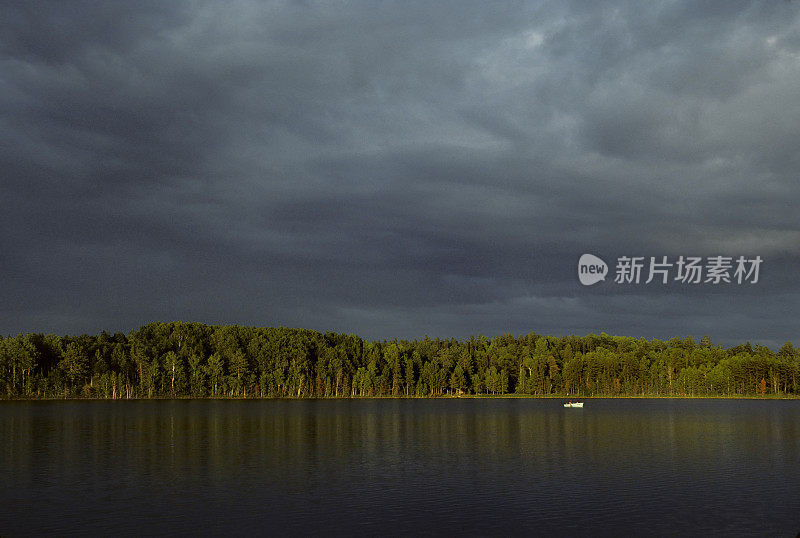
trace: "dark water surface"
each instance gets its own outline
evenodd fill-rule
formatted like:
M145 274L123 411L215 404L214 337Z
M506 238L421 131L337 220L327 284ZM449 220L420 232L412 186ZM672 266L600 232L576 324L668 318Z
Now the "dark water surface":
M116 401L0 402L0 535L170 535L174 534L365 535L646 535L795 536L800 530L800 401L716 400L587 400L585 409L564 409L560 400L512 399L444 399L440 400Z

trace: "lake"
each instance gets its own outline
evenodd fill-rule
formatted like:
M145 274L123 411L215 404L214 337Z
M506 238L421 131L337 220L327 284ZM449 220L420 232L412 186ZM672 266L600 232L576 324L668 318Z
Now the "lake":
M800 400L587 399L583 409L565 409L561 399L387 399L383 400L196 400L0 402L0 535L261 535L302 536L434 535L673 536L792 536L800 532Z

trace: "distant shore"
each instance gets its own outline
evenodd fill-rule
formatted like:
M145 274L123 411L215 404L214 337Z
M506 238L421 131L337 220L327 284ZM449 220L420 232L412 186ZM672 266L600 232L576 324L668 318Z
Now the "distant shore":
M320 401L324 400L335 401L397 400L443 400L466 399L518 399L541 400L572 400L576 401L593 400L624 399L639 399L706 400L710 399L725 400L800 400L800 396L794 395L717 395L711 396L699 395L695 396L665 395L605 395L583 396L537 395L504 394L500 395L471 394L471 395L409 396L363 396L341 397L250 397L206 396L202 397L184 396L164 396L119 398L85 397L72 396L62 397L0 397L0 403L9 402L63 401L67 402L84 401L178 401L201 400L240 401L266 401L270 400L279 401Z
M714 344L709 336L674 338L667 341L597 334L555 337L533 333L525 335L471 336L467 339L440 339L368 341L355 335L300 329L172 322L147 324L130 333L69 336L35 333L0 338L0 393L5 398L64 399L254 398L450 397L555 398L800 398L800 351L789 341L776 350L748 342L727 348Z

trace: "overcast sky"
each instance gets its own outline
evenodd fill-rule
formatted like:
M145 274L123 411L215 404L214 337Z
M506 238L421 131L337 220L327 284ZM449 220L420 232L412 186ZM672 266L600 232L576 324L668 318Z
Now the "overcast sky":
M719 344L800 342L800 20L797 1L587 2L259 2L157 2L4 2L0 8L0 253L0 334L127 332L153 320L300 327L380 339L540 333L556 335L599 333L654 338L710 335ZM758 282L689 284L674 280L620 284L613 281L620 256L652 256L674 262L681 256L762 256ZM587 252L606 260L611 274L604 282L584 287L577 278L577 259Z

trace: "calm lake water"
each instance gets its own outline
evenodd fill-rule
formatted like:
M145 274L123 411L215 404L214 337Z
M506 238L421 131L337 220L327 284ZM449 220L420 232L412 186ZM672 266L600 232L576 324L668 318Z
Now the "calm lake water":
M800 530L800 401L714 400L586 400L585 409L564 409L561 400L511 399L445 399L437 400L118 401L0 402L0 535L171 535L175 534L366 535L600 535L795 536Z

